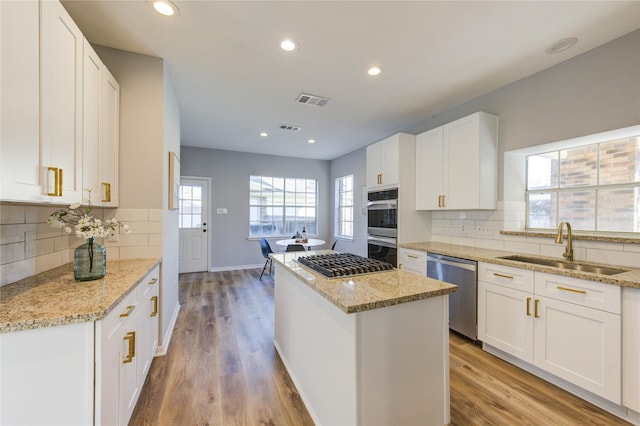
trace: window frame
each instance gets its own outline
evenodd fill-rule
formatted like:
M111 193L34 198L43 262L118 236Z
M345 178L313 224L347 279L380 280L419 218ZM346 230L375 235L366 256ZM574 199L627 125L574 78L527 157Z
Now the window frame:
M287 221L286 208L313 208L316 228L314 232L306 223L301 225L296 231L302 232L302 226L306 227L307 236L314 237L319 235L318 201L319 191L319 181L315 178L287 177L259 175L250 174L249 179L249 191L248 198L249 216L249 234L249 239L270 238L290 238L295 232L286 232ZM260 179L261 181L268 180L274 181L278 179L283 181L282 195L282 204L252 204L252 192L251 188L254 178ZM252 233L251 229L253 221L252 220L251 208L270 208L282 208L282 217L281 221L271 221L279 232L275 233ZM305 188L309 181L313 181L315 192L313 197L315 201L313 205L309 205L287 204L287 186L286 184L288 180L298 181L301 180L305 181ZM301 192L293 191L292 194L309 194L312 193L307 191ZM298 198L294 195L293 198ZM313 221L308 223L314 223Z
M355 179L353 174L351 174L335 178L335 211L334 236L341 239L353 241L354 235L354 225L355 219L354 215L355 211ZM342 205L342 193L351 192L351 204ZM342 227L342 223L351 223L351 235L343 234L341 233ZM343 220L342 215L342 208L351 208L351 220ZM349 191L341 191L341 182L346 179L350 179L351 187Z
M592 209L593 217L593 227L588 229L576 228L579 232L598 234L623 234L636 235L640 233L640 229L633 231L601 230L598 226L604 215L599 208L600 191L631 190L640 192L640 181L635 181L620 183L601 184L601 144L627 139L640 139L640 131L630 133L624 132L613 137L609 131L602 134L590 135L584 138L577 138L581 142L573 143L567 141L559 146L555 144L540 146L538 150L531 151L524 156L525 168L524 196L525 204L525 231L540 231L555 230L558 223L562 221L566 215L561 209L561 197L563 193L592 192L594 200ZM561 169L562 163L560 153L566 150L595 146L596 163L591 174L595 180L595 184L575 185L568 185L562 186L561 181L562 173ZM554 187L548 187L532 189L528 189L529 183L529 156L541 156L551 153L557 153L557 181ZM530 221L531 212L530 207L531 195L546 193L555 195L555 211L552 216L555 216L556 225L552 227L532 227ZM628 129L619 129L623 131Z

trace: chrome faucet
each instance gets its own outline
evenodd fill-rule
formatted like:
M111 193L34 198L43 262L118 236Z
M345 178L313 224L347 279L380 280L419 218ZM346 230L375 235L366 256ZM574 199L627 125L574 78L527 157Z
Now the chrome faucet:
M566 224L567 228L567 244L566 249L563 255L569 262L573 261L574 256L572 244L572 229L570 223L565 221L561 221L558 227L558 232L555 241L556 244L562 244L562 240L563 236L562 233L563 225Z

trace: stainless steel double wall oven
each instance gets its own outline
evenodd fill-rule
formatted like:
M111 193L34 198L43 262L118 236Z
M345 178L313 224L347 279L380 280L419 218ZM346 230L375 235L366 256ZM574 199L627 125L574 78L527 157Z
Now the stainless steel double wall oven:
M397 243L398 205L398 188L368 192L367 215L368 213L368 257L380 260L392 264L395 268L397 265Z

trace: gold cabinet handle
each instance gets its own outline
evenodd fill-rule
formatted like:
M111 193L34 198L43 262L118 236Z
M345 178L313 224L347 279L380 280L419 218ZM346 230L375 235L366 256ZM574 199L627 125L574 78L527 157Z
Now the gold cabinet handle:
M102 182L103 190L103 199L100 201L105 202L111 202L111 187L110 183L106 182Z
M408 254L407 257L414 259L418 259L419 257L415 255L412 255Z
M124 336L124 340L128 342L128 352L127 357L123 360L123 364L129 363L132 362L132 361L135 356L135 331L131 332L129 332Z
M48 167L46 172L53 172L54 183L53 188L53 192L48 192L47 195L50 196L62 196L63 184L62 185L63 170L60 168L52 167Z
M158 278L154 278L150 280L148 284L151 285L155 284L158 280Z
M539 315L539 299L536 299L534 303L534 317L536 318L540 318Z
M580 294L586 294L586 291L584 290L580 290L569 288L562 286L557 286L557 289L565 291L567 291Z
M438 207L442 207L442 197L440 194L438 197Z
M132 312L135 308L135 305L129 305L127 306L127 310L126 312L119 315L119 317L128 317Z
M527 297L526 308L526 314L527 316L531 316L530 306L531 298L532 297Z
M153 303L153 310L150 315L150 317L154 317L157 316L158 312L158 296L154 296L150 298Z
M494 276L510 279L511 279L515 278L512 276L499 273L493 273Z
M382 174L378 174L377 177L377 182L378 184L382 184Z
M445 195L442 195L442 206L443 208L446 207L445 204Z

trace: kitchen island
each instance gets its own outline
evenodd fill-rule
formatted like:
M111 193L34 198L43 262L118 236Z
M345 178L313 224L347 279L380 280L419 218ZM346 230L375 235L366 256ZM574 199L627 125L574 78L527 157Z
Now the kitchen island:
M270 255L276 263L275 290L275 346L315 423L319 425L441 425L449 423L448 294L457 290L456 286L399 270L373 273L341 278L326 278L298 263L296 258L320 252L293 252Z

